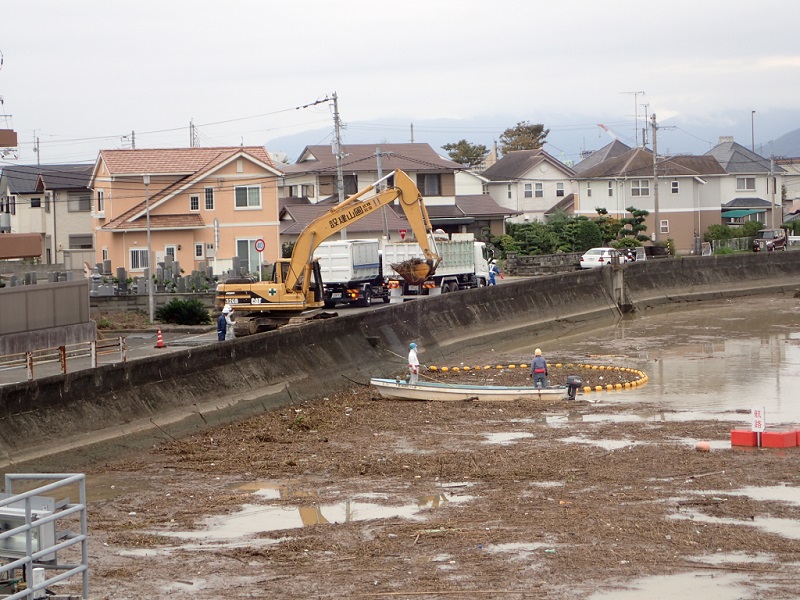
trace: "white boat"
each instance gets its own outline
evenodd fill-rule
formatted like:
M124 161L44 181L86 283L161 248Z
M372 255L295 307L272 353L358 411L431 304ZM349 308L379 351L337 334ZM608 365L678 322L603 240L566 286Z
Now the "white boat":
M567 386L550 386L543 388L538 388L531 386L512 386L472 385L456 383L427 382L408 383L404 380L371 378L369 383L375 387L383 398L407 400L448 401L512 401L516 399L533 399L567 397L568 391Z

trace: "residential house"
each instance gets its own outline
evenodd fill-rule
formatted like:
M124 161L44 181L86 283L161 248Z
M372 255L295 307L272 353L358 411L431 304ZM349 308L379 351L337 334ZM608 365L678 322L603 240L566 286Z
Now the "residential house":
M572 195L572 182L576 175L575 171L562 163L542 149L510 151L490 167L481 172L481 176L487 179L486 190L499 206L518 213L509 220L516 222L538 220L543 221L546 212Z
M729 175L722 183L720 190L720 202L725 208L721 216L728 221L734 218L760 221L767 227L779 227L783 221L782 194L782 177L787 171L770 159L764 158L734 141L733 137L724 136L719 139L719 144L704 155L714 157Z
M414 180L422 195L434 228L440 228L448 233L459 232L473 233L477 236L503 233L505 217L516 213L498 206L483 190L485 180L479 175L465 170L463 166L439 155L427 143L404 144L363 144L342 146L343 198L373 184L396 169L403 170ZM323 207L340 199L336 184L338 165L330 145L306 146L295 164L281 166L284 172L280 192L282 199L282 242L293 242L296 236ZM408 232L408 225L397 203L390 208L398 214L362 219L363 223L357 222L347 228L347 237L385 237L389 239L401 239L400 230ZM316 212L301 208L304 203L307 208L321 203Z
M93 165L77 164L57 164L53 165L8 165L3 168L0 178L0 232L27 233L39 233L44 235L42 264L63 264L66 269L79 269L87 259L93 262L93 242L91 212L91 191L88 185Z
M677 251L686 253L699 251L700 238L709 225L721 223L721 191L728 174L713 156L680 156L659 158L655 165L650 149L637 147L582 170L576 178L577 190L574 213L591 218L596 217L598 208L604 208L610 216L622 218L631 216L627 209L631 208L649 211L645 224L652 239L658 241L673 240ZM654 184L654 173L657 173L657 189Z
M141 274L148 265L148 235L155 262L160 262L167 255L173 256L187 273L202 265L211 265L216 275L232 266L232 257L237 256L255 273L260 261L271 262L280 256L278 216L278 179L282 174L263 147L218 147L205 148L104 150L99 153L91 178L94 200L93 213L97 260L111 260L112 268L125 267L132 275ZM266 247L261 256L255 249L255 241L264 240Z
M581 161L572 167L575 172L579 174L607 160L618 156L631 150L631 147L617 139L597 150L581 154L583 157Z
M796 213L800 208L800 157L791 157L787 158L776 158L773 162L785 171L782 175L782 181L783 183L781 196L785 209L785 213Z

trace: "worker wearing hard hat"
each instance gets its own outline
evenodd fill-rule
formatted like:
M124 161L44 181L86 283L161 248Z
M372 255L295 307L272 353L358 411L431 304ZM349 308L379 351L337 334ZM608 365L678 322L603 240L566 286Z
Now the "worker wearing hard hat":
M535 348L534 356L531 367L531 374L535 387L540 388L546 388L546 380L548 373L547 361L543 355L541 349Z
M409 384L416 384L418 381L419 367L420 365L417 354L417 344L412 342L409 347L408 361L409 377Z
M225 305L222 311L217 320L217 325L218 341L225 341L227 332L228 324L228 314L232 311L230 305Z

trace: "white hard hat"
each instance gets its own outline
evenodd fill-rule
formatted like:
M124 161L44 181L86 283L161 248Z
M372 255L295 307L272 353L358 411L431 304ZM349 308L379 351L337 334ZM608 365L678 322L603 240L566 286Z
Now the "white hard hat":
M225 305L222 311L223 314L227 314L231 312L232 310L231 306L229 305Z

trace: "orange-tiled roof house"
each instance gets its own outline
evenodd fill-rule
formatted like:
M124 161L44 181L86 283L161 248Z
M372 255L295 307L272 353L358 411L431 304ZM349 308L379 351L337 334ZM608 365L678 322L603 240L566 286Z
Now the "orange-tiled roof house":
M202 263L212 266L216 275L231 267L233 255L247 261L251 271L256 271L260 258L271 263L280 256L277 182L280 173L263 147L218 147L203 148L104 150L99 153L90 182L94 197L92 210L97 260L110 260L113 268L124 267L133 275L141 274L147 266L147 218L149 213L151 245L154 263L170 253L188 274ZM255 250L254 241L264 239L266 247L261 258Z

